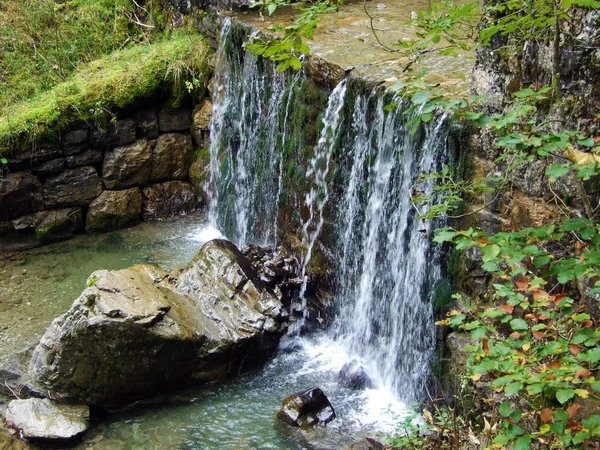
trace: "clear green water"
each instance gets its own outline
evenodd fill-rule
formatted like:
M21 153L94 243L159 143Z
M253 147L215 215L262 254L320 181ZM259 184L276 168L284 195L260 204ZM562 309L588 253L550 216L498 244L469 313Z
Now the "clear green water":
M298 339L293 352L282 352L264 366L225 382L183 391L98 418L78 443L51 448L107 450L176 449L186 450L305 449L344 449L365 434L376 435L379 430L391 430L394 422L407 410L385 389L354 391L339 386L337 373L349 358L340 343L324 334ZM218 231L205 225L203 216L190 216L172 221L149 223L112 233L79 236L69 241L27 251L0 255L0 362L36 343L54 317L65 312L83 289L90 274L99 269L119 269L143 262L151 262L167 270L186 265L205 241L218 236ZM284 398L290 394L317 386L324 390L336 410L338 418L327 426L304 435L278 425L275 416ZM371 373L377 384L376 370L372 369Z

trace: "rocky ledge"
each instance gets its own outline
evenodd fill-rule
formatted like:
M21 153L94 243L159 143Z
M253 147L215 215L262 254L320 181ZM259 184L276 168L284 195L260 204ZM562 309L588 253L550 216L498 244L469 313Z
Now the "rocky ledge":
M228 241L214 240L205 244L186 268L168 273L153 265L145 264L118 271L97 271L88 279L88 286L75 301L69 311L55 319L33 352L28 373L50 398L74 401L91 405L116 406L181 386L223 379L265 359L276 347L287 326L288 313L281 302L282 292L275 282L279 280L281 286L295 277L297 268L292 265L282 265L276 277L267 284L261 278L250 260Z

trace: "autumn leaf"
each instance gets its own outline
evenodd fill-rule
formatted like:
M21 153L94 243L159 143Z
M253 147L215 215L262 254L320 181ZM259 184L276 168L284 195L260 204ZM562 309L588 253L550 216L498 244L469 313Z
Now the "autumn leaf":
M486 244L492 244L492 242L485 238L478 238L477 241L478 242L482 244L488 245Z
M519 277L519 278L515 280L516 290L517 291L525 291L529 287L531 280L529 277L523 275Z
M484 353L489 354L489 348L488 339L484 338L482 340L482 348L484 352Z
M520 339L523 335L524 334L514 331L516 332L511 333L510 336L511 338L516 339Z
M560 361L554 360L555 361L551 361L548 365L549 368L556 369L561 367L562 363Z
M533 300L537 302L541 302L549 300L550 296L547 292L543 290L538 288L533 293Z
M577 345L573 344L571 344L569 345L569 349L570 353L574 356L577 356L581 351L581 347Z
M514 306L506 304L505 305L501 305L498 309L503 312L510 314L512 314L514 310Z
M524 317L525 320L528 321L537 321L537 319L535 315L531 314L526 314Z
M538 321L539 320L544 321L550 319L548 318L550 317L545 314L542 313L537 316Z
M573 403L572 405L567 408L567 411L569 420L572 420L576 414L578 410L583 406L577 403Z
M567 424L567 428L572 431L582 431L583 429L582 425L581 424L576 422L572 422Z
M585 320L581 322L582 327L585 328L591 328L593 325L593 321L591 320Z
M553 414L553 413L552 409L548 408L544 408L540 413L540 418L543 423L548 423L552 420Z
M576 379L580 379L584 380L588 378L592 375L592 372L589 370L583 369L577 371L575 377Z

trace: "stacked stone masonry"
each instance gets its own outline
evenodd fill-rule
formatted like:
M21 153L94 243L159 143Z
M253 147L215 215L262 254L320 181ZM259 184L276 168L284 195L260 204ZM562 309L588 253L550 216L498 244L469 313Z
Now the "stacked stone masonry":
M166 106L135 111L130 117L117 120L106 129L89 126L79 126L63 133L59 142L39 145L34 149L10 157L4 174L0 175L0 251L4 251L30 247L68 238L80 231L100 231L118 229L144 221L165 219L177 215L190 213L201 205L202 197L202 180L198 180L197 170L190 176L190 168L198 161L196 149L205 147L207 142L210 101L196 109L203 112L201 123L196 124L192 108L173 109Z

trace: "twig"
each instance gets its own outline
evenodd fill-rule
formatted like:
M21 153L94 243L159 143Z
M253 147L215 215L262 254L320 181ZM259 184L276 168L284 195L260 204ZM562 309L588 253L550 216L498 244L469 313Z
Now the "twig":
M367 0L363 0L363 7L365 14L369 17L370 21L370 27L373 34L376 40L383 49L389 52L396 53L402 51L399 49L393 49L382 43L378 36L376 32L373 24L375 17L371 15L368 11L367 6Z

